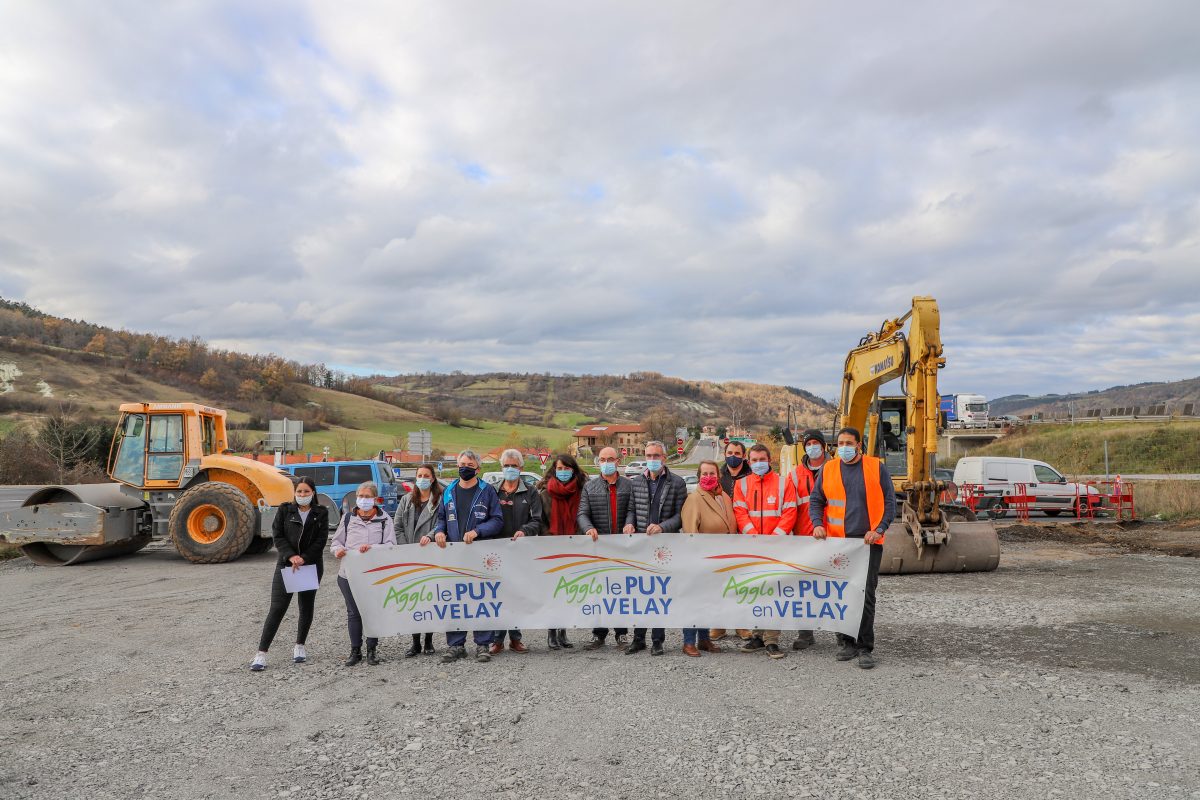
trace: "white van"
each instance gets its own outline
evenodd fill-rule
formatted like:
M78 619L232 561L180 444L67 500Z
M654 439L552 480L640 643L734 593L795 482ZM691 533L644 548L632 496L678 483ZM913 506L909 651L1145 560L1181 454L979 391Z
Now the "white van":
M1041 511L1050 516L1056 516L1065 511L1074 516L1077 497L1094 496L1084 503L1097 504L1099 492L1093 487L1070 482L1054 468L1043 462L1031 459L1004 457L963 457L956 464L953 481L960 487L974 485L983 487L983 498L979 504L979 511L985 511L994 519L1005 517L1007 510L1003 497L1014 493L1015 484L1025 484L1031 497L1030 510Z

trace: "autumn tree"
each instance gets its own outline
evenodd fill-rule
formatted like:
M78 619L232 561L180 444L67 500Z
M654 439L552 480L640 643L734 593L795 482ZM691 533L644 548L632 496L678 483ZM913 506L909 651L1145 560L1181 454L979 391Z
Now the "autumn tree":
M106 337L104 333L96 333L84 348L84 352L92 354L103 355L105 352L107 341Z

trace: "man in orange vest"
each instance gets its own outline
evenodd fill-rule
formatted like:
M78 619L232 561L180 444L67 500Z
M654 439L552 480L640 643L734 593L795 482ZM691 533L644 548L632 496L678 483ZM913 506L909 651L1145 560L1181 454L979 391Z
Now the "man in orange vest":
M876 593L885 533L895 516L896 498L890 475L882 459L861 455L861 435L855 428L844 427L837 433L837 459L831 460L822 468L811 493L809 515L814 526L813 535L817 540L832 537L862 538L869 547L869 563L862 617L858 637L851 637L838 633L838 640L841 645L836 657L839 662L858 658L858 667L869 670L875 666L873 654Z
M818 475L826 461L826 442L823 433L816 429L809 429L803 432L801 442L805 453L800 462L788 476L790 487L795 490L797 505L797 517L792 533L799 536L811 536L814 529L809 513L810 496ZM798 630L796 638L792 645L793 650L803 650L815 644L813 630Z
M736 482L733 499L733 509L739 532L748 535L790 535L796 523L796 498L794 490L784 476L772 471L770 450L761 443L750 447L748 455L751 474ZM765 649L772 659L782 659L786 654L778 646L780 630L754 629L752 637L739 649L745 653Z

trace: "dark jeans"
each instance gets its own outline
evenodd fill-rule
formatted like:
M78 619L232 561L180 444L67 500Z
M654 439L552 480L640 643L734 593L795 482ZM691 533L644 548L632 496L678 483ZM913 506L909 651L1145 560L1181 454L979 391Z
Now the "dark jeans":
M353 596L347 579L339 576L337 580L338 585L344 597L347 611L347 620L349 636L352 647L357 649L362 647L363 631L362 619ZM377 646L379 639L367 637L366 644L369 649Z
M263 627L258 650L265 652L268 651L292 599L292 594L285 591L280 568L276 566L272 583L271 596L271 604ZM316 590L297 593L297 600L299 615L296 643L304 645L313 620ZM322 573L321 565L317 565L319 581Z
M694 645L699 641L710 641L710 631L706 628L683 628L683 639L685 645Z
M447 640L448 647L464 647L466 642L467 632L463 631L449 632L446 634ZM472 635L474 643L479 646L485 646L490 644L494 635L492 631L473 631Z
M518 642L522 640L522 632L518 629L514 629L507 631L501 630L493 632L492 642L504 643L506 635L514 642Z
M606 638L609 631L609 628L592 628L593 635L602 639ZM613 632L615 636L622 636L628 633L628 628L614 628Z
M865 589L864 608L859 630L858 638L849 637L839 633L837 636L839 643L856 645L861 652L872 652L875 643L874 634L874 623L876 603L876 592L883 549L883 545L869 545L869 565Z
M665 628L652 628L651 631L651 641L655 643L662 643L665 639ZM634 641L645 642L647 629L643 628L635 628L633 634Z

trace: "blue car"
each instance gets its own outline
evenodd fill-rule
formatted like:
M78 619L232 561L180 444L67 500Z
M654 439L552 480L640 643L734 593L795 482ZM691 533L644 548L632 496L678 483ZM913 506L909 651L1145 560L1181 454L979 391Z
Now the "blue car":
M355 493L360 483L373 480L379 488L383 508L390 516L394 516L402 490L391 465L385 462L365 460L356 461L298 463L285 465L281 469L298 477L310 477L317 485L318 501L330 509L330 527L335 525L347 506L353 507Z

